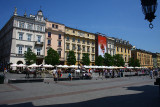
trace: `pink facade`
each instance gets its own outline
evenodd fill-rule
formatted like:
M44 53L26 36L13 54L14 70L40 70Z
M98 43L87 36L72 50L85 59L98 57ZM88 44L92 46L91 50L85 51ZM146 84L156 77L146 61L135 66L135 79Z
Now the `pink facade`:
M50 47L51 48L55 50L59 53L60 57L61 64L64 64L64 38L65 26L62 24L52 22L48 21L46 21L46 28L45 43L45 56L47 56L47 51Z

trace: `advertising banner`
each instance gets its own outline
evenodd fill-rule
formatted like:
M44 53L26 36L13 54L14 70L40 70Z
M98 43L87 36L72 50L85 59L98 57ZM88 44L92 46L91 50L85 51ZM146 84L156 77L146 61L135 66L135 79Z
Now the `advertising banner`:
M101 55L103 57L106 52L106 51L107 47L106 49L107 44L106 41L107 43L106 37L105 37L98 35L98 55Z

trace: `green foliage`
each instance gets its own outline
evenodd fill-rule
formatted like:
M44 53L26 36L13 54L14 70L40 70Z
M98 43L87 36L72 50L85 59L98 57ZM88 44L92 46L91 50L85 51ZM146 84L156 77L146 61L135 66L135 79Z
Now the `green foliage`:
M113 56L114 65L117 66L124 66L125 63L123 57L119 54L117 54Z
M103 57L101 55L97 57L96 57L95 61L95 65L100 66L104 65L103 64L103 60L104 61Z
M106 53L105 52L104 59L104 65L107 66L112 66L113 64L113 58L110 54Z
M82 62L80 62L84 65L90 65L89 53L88 55L88 53L84 53L82 58Z
M138 59L135 60L135 65L136 67L140 67L140 63Z
M128 63L129 65L130 66L135 67L135 62L133 58L130 58Z
M60 60L59 59L59 54L57 53L58 52L53 49L51 47L47 52L47 56L45 58L45 62L46 64L50 64L54 66L55 65L59 64Z
M67 64L70 65L75 65L76 61L76 57L75 56L74 51L69 51L69 53L67 57Z
M134 60L135 59L131 58L129 60L129 66L136 67L140 67L140 63L138 59Z
M24 55L26 63L26 65L30 65L34 63L35 63L37 58L36 59L36 54L32 52L32 51L29 47L28 51L25 51Z

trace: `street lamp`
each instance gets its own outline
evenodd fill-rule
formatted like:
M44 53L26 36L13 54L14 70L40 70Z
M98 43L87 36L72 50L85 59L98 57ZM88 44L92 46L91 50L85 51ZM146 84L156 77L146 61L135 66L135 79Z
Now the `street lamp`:
M151 23L153 20L153 18L154 20L156 16L153 14L156 12L157 6L157 0L141 0L142 10L145 16L145 20L148 20L150 22L149 27L152 29L153 28L153 24Z

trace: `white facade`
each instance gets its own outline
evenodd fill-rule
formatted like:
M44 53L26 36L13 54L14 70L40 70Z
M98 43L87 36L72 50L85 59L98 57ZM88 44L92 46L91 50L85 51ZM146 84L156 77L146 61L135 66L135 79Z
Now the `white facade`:
M13 16L12 17L0 32L0 49L2 53L0 53L0 57L3 62L14 63L18 63L18 61L23 62L21 63L25 64L24 56L25 50L26 52L29 47L37 56L37 59L41 59L41 63L43 61L45 49L44 47L45 35L45 21L43 17L42 11L38 11L37 15L34 18L33 14L32 17L20 16L15 15ZM9 29L8 30L5 34L4 32L7 30L5 28ZM3 48L4 47L6 48Z
M114 39L110 37L107 37L107 53L111 55L111 56L115 55L115 50Z

